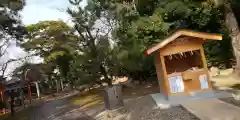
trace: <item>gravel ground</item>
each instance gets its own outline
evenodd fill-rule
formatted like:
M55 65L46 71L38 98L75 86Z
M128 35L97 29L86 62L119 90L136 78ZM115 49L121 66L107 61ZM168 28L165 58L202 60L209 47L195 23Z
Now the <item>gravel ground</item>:
M41 104L37 107L35 109L32 115L31 116L31 120L95 120L89 116L82 111L80 110L80 106L76 106L71 104L71 101L66 98L62 99L52 100L51 101L45 102Z
M130 112L128 116L129 120L199 120L199 119L183 108L179 106L173 107L167 109L163 109L157 108L155 103L150 96L143 96L145 97L141 97L134 100L127 101L125 104L126 105L128 110L130 110Z
M223 101L230 104L240 107L240 90L232 89L226 91L232 94L232 97L223 98L219 98L219 100Z
M219 100L223 101L230 104L240 107L240 100L236 100L236 99L232 97L227 97L229 98L220 98Z
M53 116L48 118L47 120L94 120L94 119L90 117L81 111L77 110L79 109L76 109L69 111L59 115Z
M195 116L193 115L189 112L180 106L172 107L167 109L163 109L157 108L155 103L152 99L151 96L147 95L149 96L140 97L138 98L125 101L125 108L127 111L127 113L123 115L119 115L118 117L113 118L113 120L200 120ZM99 118L98 120L100 120Z

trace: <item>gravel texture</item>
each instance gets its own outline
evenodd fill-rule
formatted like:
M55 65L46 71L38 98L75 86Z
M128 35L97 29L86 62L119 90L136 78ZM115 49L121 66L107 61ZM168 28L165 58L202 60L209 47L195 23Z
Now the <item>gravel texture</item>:
M219 100L223 101L230 104L240 107L240 100L235 99L237 98L231 97L227 97L229 98L220 98Z
M79 109L76 109L69 111L59 115L53 116L48 118L47 120L94 120L94 119L90 117L81 111L77 110Z
M95 120L86 114L81 110L80 110L79 106L72 105L70 101L66 99L57 99L59 100L54 100L46 102L45 102L41 104L36 108L31 116L31 120Z
M120 115L112 119L113 120L200 120L195 116L193 115L189 112L180 106L172 107L167 109L163 109L157 108L155 103L152 99L151 96L148 95L148 96L141 97L125 101L125 108L127 112L127 113Z
M223 101L230 104L240 107L240 90L232 89L230 90L226 91L232 94L231 96L233 97L222 98L219 98L219 100Z

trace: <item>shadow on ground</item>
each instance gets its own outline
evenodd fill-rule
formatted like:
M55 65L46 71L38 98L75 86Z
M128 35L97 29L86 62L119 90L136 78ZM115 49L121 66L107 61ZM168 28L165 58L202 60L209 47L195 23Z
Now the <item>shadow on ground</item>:
M31 116L31 120L93 120L92 118L87 115L82 111L80 109L81 106L72 104L72 103L71 99L58 99L60 100L55 100L41 104L34 112L33 116Z
M93 118L92 118L86 114L81 110L80 109L81 106L72 104L72 101L73 97L68 97L70 98L65 98L54 100L43 102L35 106L30 107L16 113L14 117L8 116L10 115L0 116L0 118L2 120L93 120Z
M113 114L118 114L113 118L110 119L112 120L200 120L180 106L170 107L172 108L161 109L158 107L156 105L154 101L149 94L148 96L144 96L128 99L124 101L124 107L126 112L118 112ZM95 115L96 120L107 120L107 112L105 111L101 113L99 113L96 117Z
M231 88L235 89L240 90L240 84L235 84L229 87L231 87Z

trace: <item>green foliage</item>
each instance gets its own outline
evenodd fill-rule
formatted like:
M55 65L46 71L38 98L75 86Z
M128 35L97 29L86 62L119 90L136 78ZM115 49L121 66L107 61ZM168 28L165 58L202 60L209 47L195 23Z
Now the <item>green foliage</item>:
M205 43L204 47L205 51L208 64L208 66L216 66L222 68L228 68L232 67L234 62L233 59L233 53L231 45L231 40L229 36L228 37L228 32L224 32L223 40L221 41L212 41Z
M52 60L56 60L58 58L56 57L63 56L67 53L64 51L54 51L56 52L51 52L49 56L46 58L46 62L48 62Z
M70 73L69 71L68 77L70 80L71 78L75 85L90 84L95 82L93 81L99 81L101 75L99 71L100 71L100 69L96 60L91 61L88 59L85 58L90 56L84 55L79 55L72 61L71 62ZM83 63L85 64L82 64Z
M77 46L77 38L74 34L72 28L62 21L43 21L36 24L30 25L26 27L29 33L28 39L29 40L22 44L22 46L26 51L30 51L35 52L36 55L39 55L44 58L45 63L47 63L51 64L55 66L52 70L52 71L48 73L48 75L52 75L54 68L56 68L60 69L60 72L65 79L67 79L67 74L69 70L69 66L70 62L72 59L72 54L76 51L74 51Z
M219 8L214 7L214 3L210 1L198 0L163 0L156 2L150 0L144 1L138 0L137 4L132 3L132 1L124 2L118 2L118 6L114 13L116 17L118 24L115 28L113 34L115 39L119 46L120 55L122 59L119 58L121 62L121 66L126 73L134 78L139 79L135 77L134 72L140 77L155 75L154 70L153 61L151 56L144 56L144 52L149 46L158 42L165 37L178 29L189 29L206 32L219 33L226 33L224 29L223 22L223 16ZM230 40L225 36L223 41L215 41L206 43L205 48L209 65L221 65L225 67L229 66L229 60L232 56ZM151 9L148 9L148 6L151 6ZM143 3L147 8L143 7ZM227 54L219 54L223 52Z
M61 21L43 21L36 24L30 25L25 28L29 31L28 41L22 44L22 47L27 51L35 51L36 53L37 54L44 58L49 56L52 51L60 49L67 48L68 47L68 43L74 42L74 37L70 27L65 23Z
M178 29L191 29L199 31L218 33L224 33L223 20L223 16L221 13L220 9L216 8L211 1L197 0L168 0L154 1L150 0L144 1L139 0L137 1L126 0L122 1L92 1L90 0L85 8L75 7L77 10L68 9L68 13L74 18L75 28L78 32L81 39L81 45L87 45L80 47L81 54L78 54L71 63L69 77L75 79L79 79L80 84L87 83L91 81L94 82L105 81L99 78L103 77L104 73L101 68L103 66L108 76L128 76L138 80L147 78L156 75L152 56L144 56L144 52L149 46L158 42L165 37ZM215 65L219 66L220 65L229 66L229 60L232 56L231 51L231 47L229 39L225 36L226 39L222 41L215 41L206 43L204 47L207 54L207 58L210 66ZM97 30L93 27L95 21L102 17L113 20L117 23L112 31L113 40L115 44L111 47L103 40L110 41L107 39L101 39L95 34ZM80 1L76 2L71 1L73 5L78 6ZM218 54L223 52L227 54ZM103 41L104 45L100 45Z
M25 5L25 0L1 0L0 3L0 58L6 55L7 52L10 45L14 43L17 45L22 41L24 36L26 33L26 32L22 24L21 23L20 14L19 16L19 11L22 10ZM5 76L6 71L8 68L9 63L10 63L17 60L11 59L9 59L3 58L0 64L0 68L1 74L0 76Z
M162 39L179 29L190 29L198 31L217 33L224 33L224 40L207 42L204 46L209 66L217 66L228 67L231 61L232 55L231 43L227 33L223 25L223 15L221 9L215 7L211 0L120 0L88 0L87 4L84 8L80 6L81 0L69 0L71 6L67 11L70 16L74 27L70 27L61 21L45 21L25 27L29 32L28 41L22 45L26 51L32 51L43 57L46 63L52 65L45 74L51 76L55 68L59 69L62 76L73 85L92 84L99 84L105 82L111 85L111 80L113 76L127 76L137 80L145 79L156 76L153 57L151 56L144 56L144 51L150 46L161 41Z
M45 64L37 64L25 63L19 67L16 68L13 72L13 77L17 77L21 79L21 80L25 80L25 78L31 81L39 81L44 80L44 72L47 71L46 68L47 65Z
M94 0L93 1L89 0L87 6L83 7L85 8L80 7L79 2L80 4L81 0L69 0L74 9L69 9L67 11L72 18L72 22L74 23L74 28L79 36L78 40L79 44L76 55L71 65L71 69L72 73L70 71L69 78L75 79L79 79L75 81L79 83L79 84L89 82L96 82L100 84L101 82L105 82L111 85L111 78L115 72L113 72L117 69L113 67L116 63L115 59L114 50L110 42L109 35L112 22L111 15L105 12L106 8L112 9L112 4L106 4L109 2L104 3L100 3ZM105 25L103 29L101 26L101 23Z
M7 36L8 35L9 35L13 38L17 38L19 40L24 36L22 35L26 33L21 24L21 21L19 17L19 11L22 10L25 5L25 0L1 0L0 3L0 29L1 33L0 38L2 42L4 37L6 40Z

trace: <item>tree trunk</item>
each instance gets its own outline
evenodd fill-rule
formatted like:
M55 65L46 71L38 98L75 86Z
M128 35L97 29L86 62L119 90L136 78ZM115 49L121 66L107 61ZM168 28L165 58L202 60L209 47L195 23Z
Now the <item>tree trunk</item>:
M57 80L55 80L56 88L58 94L59 91L59 85Z
M240 75L239 72L240 74L240 32L238 23L231 7L231 4L229 2L224 4L225 16L225 20L226 28L228 29L230 37L231 37L233 50L236 60L236 62L235 71L238 76Z
M101 72L104 76L105 81L107 82L108 86L112 86L112 81L108 76L106 70L103 65L100 65L100 68Z
M61 78L60 81L61 91L63 91L63 80Z

